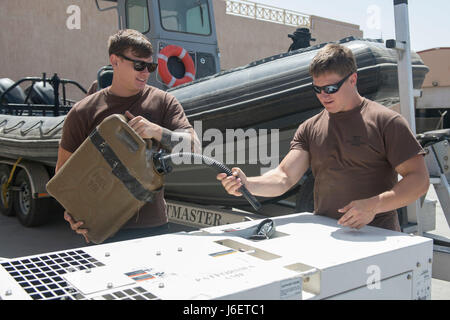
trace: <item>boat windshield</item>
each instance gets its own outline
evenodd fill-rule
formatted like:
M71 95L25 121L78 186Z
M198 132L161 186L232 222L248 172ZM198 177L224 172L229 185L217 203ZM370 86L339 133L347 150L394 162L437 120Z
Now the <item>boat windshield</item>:
M149 22L149 17L147 0L126 0L126 20L127 28L137 30L144 34L148 32L150 27Z
M194 34L205 35L211 35L209 8L207 0L159 0L159 4L162 27L166 30L171 31Z

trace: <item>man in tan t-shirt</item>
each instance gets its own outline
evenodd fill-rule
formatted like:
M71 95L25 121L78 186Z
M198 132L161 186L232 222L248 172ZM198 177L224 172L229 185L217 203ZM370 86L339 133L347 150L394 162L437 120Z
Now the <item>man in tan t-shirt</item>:
M191 141L192 145L198 146L199 142L195 132L186 117L183 108L173 95L146 84L150 73L156 70L156 65L152 60L153 49L149 41L140 33L134 30L122 30L109 38L109 51L110 61L114 71L114 75L111 86L87 96L72 107L65 120L59 148L56 168L57 172L69 158L103 119L112 114L124 114L131 120L127 123L144 139L153 139L160 142L161 146L169 150L182 139L186 141ZM113 239L121 240L160 233L167 230L168 222L166 211L166 206L163 196L163 189L155 197L153 202L145 204L137 213ZM65 212L64 217L70 224L72 229L84 236L89 243L89 230L82 228L83 221L75 221L69 213Z
M228 177L224 173L217 176L229 194L240 196L238 189L243 183L251 193L257 196L275 197L284 193L297 183L310 166L315 177L314 194L314 213L338 219L340 225L358 229L368 224L392 230L401 231L396 209L407 205L426 193L429 186L429 177L424 160L424 152L411 131L405 119L399 114L360 96L357 90L357 69L355 59L350 49L337 44L329 44L320 50L311 63L310 70L313 80L313 89L324 108L322 112L302 123L299 127L291 143L290 150L278 167L261 176L247 178L239 168L232 168L233 175ZM396 181L399 173L402 177L401 181Z

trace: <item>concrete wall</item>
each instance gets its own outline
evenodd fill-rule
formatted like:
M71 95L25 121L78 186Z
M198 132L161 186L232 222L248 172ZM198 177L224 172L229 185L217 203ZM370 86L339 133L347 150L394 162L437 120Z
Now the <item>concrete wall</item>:
M226 13L226 1L222 0L214 0L213 2L219 48L221 53L221 69L223 70L247 64L253 61L277 54L282 53L287 51L292 42L288 35L294 33L296 27L227 14ZM311 29L312 37L317 40L311 43L312 45L330 41L339 40L348 36L362 37L363 34L358 25L351 24L328 19L316 16L311 16Z
M423 60L424 64L428 66L430 70L426 76L423 86L424 88L431 87L450 87L450 48L435 48L417 52ZM435 83L433 86L433 81Z
M339 40L349 36L353 36L359 38L363 38L363 31L359 29L358 25L348 23L334 20L312 15L311 18L311 29L312 37L317 40L312 44L317 44L327 42Z
M422 97L418 98L416 108L450 108L450 48L435 48L418 52L422 59L425 65L427 65L430 69L426 76L422 89Z
M295 27L237 16L226 14L226 2L222 0L214 0L213 3L219 49L221 54L221 69L224 70L239 66L245 65L253 61L279 53L286 52L292 42L287 34L292 34L296 29Z
M450 108L450 85L445 87L422 87L422 95L419 99L418 97L417 100L416 108Z
M118 29L117 15L116 11L98 12L94 0L1 0L0 15L0 78L10 78L15 81L26 76L41 76L44 71L50 77L56 72L60 77L77 81L86 88L96 79L98 69L108 63L107 44L107 37ZM75 4L80 7L80 29L69 30L65 24L71 14L66 13L68 7ZM78 89L70 90L69 96L77 99L83 96Z

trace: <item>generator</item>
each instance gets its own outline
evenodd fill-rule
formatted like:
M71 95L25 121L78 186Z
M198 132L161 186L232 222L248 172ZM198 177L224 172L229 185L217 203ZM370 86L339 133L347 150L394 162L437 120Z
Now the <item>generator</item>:
M431 239L369 226L357 230L339 226L336 220L308 213L298 213L269 219L254 220L205 228L190 232L182 232L84 247L4 260L0 262L0 298L7 300L47 300L51 299L98 300L130 299L147 300L204 300L215 299L238 300L299 300L322 299L430 299L433 246Z

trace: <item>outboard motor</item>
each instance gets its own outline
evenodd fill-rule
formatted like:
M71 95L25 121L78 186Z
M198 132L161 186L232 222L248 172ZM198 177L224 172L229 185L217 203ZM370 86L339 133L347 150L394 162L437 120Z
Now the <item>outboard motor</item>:
M311 38L311 34L308 28L299 28L293 33L295 34L289 34L288 37L292 39L293 43L289 46L288 52L299 49L304 48L311 46L310 42L317 40L313 38Z
M42 81L38 82L36 82L25 90L25 92L27 95L31 89L30 97L30 101L35 104L42 104L53 105L55 100L54 101L55 94L54 96L54 91L52 85L49 83L45 83Z
M0 104L7 103L16 103L21 104L25 102L26 96L24 92L21 87L17 86L4 95L3 95L15 82L8 78L4 78L0 79L0 97L4 97L1 99Z

